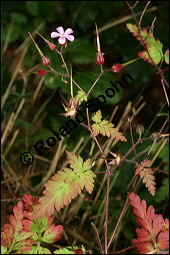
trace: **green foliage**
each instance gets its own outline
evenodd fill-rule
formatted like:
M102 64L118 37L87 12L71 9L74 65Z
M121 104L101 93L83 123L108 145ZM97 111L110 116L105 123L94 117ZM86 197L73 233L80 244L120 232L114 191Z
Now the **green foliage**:
M154 123L156 127L150 125L150 118L154 118L153 113L156 106L160 106L164 99L163 91L158 78L160 74L166 76L167 64L169 64L169 50L164 51L168 46L166 20L169 12L163 12L166 2L151 3L156 9L158 16L154 26L154 37L150 30L156 12L150 8L149 15L145 12L141 24L143 28L139 31L137 25L132 24L126 25L134 36L130 36L125 26L125 19L129 20L126 3L122 1L66 1L16 1L2 2L2 25L3 61L3 86L2 91L4 95L9 83L24 49L28 47L27 54L19 67L24 71L42 69L41 57L37 53L36 48L31 46L27 31L30 31L42 51L51 60L51 67L59 73L52 73L48 67L42 67L47 71L41 88L36 99L31 98L42 78L35 74L23 74L16 78L4 107L3 118L3 135L6 130L8 121L12 113L17 111L20 101L25 98L25 103L17 119L14 123L14 128L8 130L3 159L4 183L10 191L6 196L11 197L11 192L16 191L20 194L28 190L39 196L44 184L44 179L55 174L45 185L44 194L35 205L30 217L21 219L18 213L20 204L15 207L14 218L10 216L10 224L4 224L2 243L2 254L8 254L12 252L20 254L51 254L50 250L41 246L42 242L49 244L59 241L54 237L59 237L62 229L61 225L56 226L52 224L53 214L57 215L56 219L64 223L68 228L74 228L76 234L72 236L66 232L68 244L60 242L62 248L56 251L52 248L54 254L71 254L88 253L83 246L66 246L78 241L82 243L95 238L94 231L91 230L90 222L94 220L99 233L103 248L105 246L103 237L108 227L108 241L121 214L128 193L131 187L137 190L139 195L149 202L153 202L156 207L159 202L158 210L167 209L168 187L167 179L156 179L166 173L155 173L156 181L154 182L153 170L149 167L149 162L154 158L153 168L159 168L164 171L168 171L168 143L159 151L164 141L161 137L156 143L148 157L148 164L143 160L152 146L152 140L148 140L141 143L135 148L137 158L132 147L130 131L126 131L131 119L133 138L137 141L134 129L136 122L142 122L146 130L149 125L149 134L158 130L162 120L167 117L167 113L160 115L161 120L155 117ZM115 82L121 79L124 72L128 73L134 78L134 83L129 85L115 94L114 98L107 98L103 109L93 115L89 114L89 120L80 124L78 128L64 138L61 144L61 150L51 150L52 161L37 157L33 166L26 167L19 163L19 155L40 140L45 141L48 137L53 136L51 129L58 130L67 118L58 116L63 111L59 93L60 89L66 99L70 99L70 78L65 76L66 70L61 57L57 52L49 50L48 45L33 33L36 29L48 40L56 44L57 48L63 56L69 72L72 68L72 77L84 92L80 91L73 81L73 94L79 105L83 102L105 94L106 89L111 88L110 81ZM113 253L129 245L129 241L134 237L134 220L128 213L120 222L116 235L117 243L113 239L114 246ZM67 47L59 47L58 38L51 39L50 33L61 25L65 29L69 27L74 30L75 42L67 42ZM96 64L96 45L95 22L100 30L99 34L102 52L105 60L103 67ZM126 66L118 73L111 72L111 67L116 64L127 62L137 57L137 52L141 59L136 62ZM148 104L150 98L155 102L148 92L151 85L153 95L157 95L161 91L163 97L149 109ZM113 110L114 122L125 133L126 137L110 122L101 116L109 117ZM139 2L134 10L138 17L143 12L144 2ZM115 159L106 159L104 164L101 158L101 149L106 157L110 149ZM140 183L139 178L133 187L135 175L135 166L138 166L136 172L141 178L146 187ZM107 200L109 194L109 212L106 216ZM131 161L124 162L120 159L128 152L126 159ZM161 72L157 72L153 63L161 68ZM163 245L163 235L159 240L158 245ZM85 95L96 82L88 97ZM12 143L17 128L18 136ZM156 187L156 197L151 196L148 190L154 195ZM98 80L102 68L105 71ZM67 148L67 160L63 154ZM91 170L94 165L97 176ZM98 247L93 249L93 253L98 252ZM128 141L123 144L115 140ZM89 134L92 128L94 136ZM110 193L107 191L110 181ZM147 104L143 107L142 99ZM106 171L106 160L108 169L110 173ZM104 222L107 215L109 220ZM37 189L34 183L39 184ZM73 198L77 199L71 204ZM88 192L83 192L84 187ZM83 158L78 155L82 153ZM142 205L139 203L137 209Z
M65 168L57 172L45 185L46 189L43 192L45 196L41 197L39 200L39 204L34 207L34 213L33 218L43 217L47 214L49 216L54 215L54 208L58 211L65 206L70 203L72 199L73 199L79 195L84 187L90 193L92 192L94 184L94 179L96 176L91 169L92 165L91 164L90 159L88 159L84 162L80 156L77 157L74 153L66 151L68 160L69 160L70 168Z
M125 137L123 136L121 132L118 132L119 129L117 128L113 128L114 126L113 124L106 120L100 120L102 119L102 115L100 110L97 112L96 112L92 118L92 120L96 123L92 125L92 129L95 136L97 136L99 133L103 135L104 136L112 137L113 138L117 138L115 139L119 140L126 142L127 141Z
M26 8L28 12L30 15L35 16L39 14L39 3L36 1L26 1Z
M78 91L77 96L76 94L75 100L80 104L82 103L80 102L87 101L87 97L85 93L81 91Z
M84 251L85 253L85 249L83 245L82 244L80 249L78 246L75 246L71 247L71 246L66 248L62 248L58 250L54 251L54 254L76 254L75 252L76 250L80 250L81 248L82 254ZM77 253L77 254L81 254L81 253Z
M160 41L160 40L154 38L153 34L148 32L146 29L139 29L136 25L132 24L128 23L130 24L126 24L127 27L132 34L133 32L133 36L134 36L139 40L146 50L138 53L138 56L148 61L148 63L154 64L158 65L162 60L163 62L163 53L162 51L163 45ZM166 53L166 55L165 60L167 64L169 62L168 57L168 53Z
M165 61L169 66L169 50L168 48L165 52L164 57Z
M70 45L67 52L68 54L68 55L73 62L73 63L82 65L94 62L95 56L96 53L94 48L88 41L84 39L79 39L79 38L70 44Z
M169 182L168 178L167 178L163 180L162 185L161 187L157 189L157 192L155 197L155 201L158 203L165 200L169 193Z
M49 254L51 253L49 249L44 248L40 246L40 242L52 243L57 241L61 238L60 234L61 234L63 230L63 226L59 225L56 226L52 224L54 217L50 217L46 216L44 218L40 218L35 220L31 220L32 210L35 204L37 204L37 200L28 194L23 196L23 200L19 201L16 206L13 207L13 215L9 215L9 220L10 224L5 224L2 230L1 234L2 254L10 254L16 252L19 254Z

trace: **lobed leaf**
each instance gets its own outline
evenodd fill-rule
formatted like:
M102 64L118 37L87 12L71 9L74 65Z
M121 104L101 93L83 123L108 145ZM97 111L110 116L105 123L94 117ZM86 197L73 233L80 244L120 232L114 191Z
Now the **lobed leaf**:
M78 93L75 97L76 102L78 102L79 106L83 101L87 101L87 97L85 93L81 91L78 91Z
M43 241L47 243L52 243L60 240L61 239L61 235L60 235L63 231L63 227L64 226L60 225L55 226L53 223L48 229L46 229L42 238L42 242Z
M95 113L95 114L92 118L92 120L96 123L92 125L92 130L94 135L97 136L98 134L102 134L104 136L113 137L111 138L116 138L118 140L125 141L125 142L127 141L125 137L123 136L121 132L118 132L119 129L117 128L113 128L114 126L113 124L106 120L100 120L102 119L102 115L100 109L99 111Z
M170 220L166 219L164 220L162 215L159 215L155 214L155 209L150 205L147 210L146 205L146 201L144 200L140 201L139 195L135 195L132 191L129 195L130 203L133 207L133 211L135 215L138 215L136 219L138 223L142 228L141 229L137 228L136 231L137 235L137 239L133 239L132 242L135 247L140 251L140 254L154 253L159 254L161 250L159 249L168 249L169 247L168 237L169 221ZM143 164L146 165L146 162Z
M54 217L45 216L44 218L40 218L33 220L29 219L32 217L27 212L32 213L33 208L37 203L37 198L34 198L29 194L23 196L23 200L19 201L16 206L13 207L13 211L14 215L9 215L9 220L10 224L5 224L3 229L1 233L1 244L4 250L5 250L4 254L10 253L19 254L52 254L49 250L40 246L40 243L42 240L50 243L58 241L62 237L59 235L63 232L63 228L60 224L59 226L51 225L53 221ZM29 216L27 219L27 215Z
M136 25L132 24L126 24L126 25L129 30L136 38L136 39L140 41L141 45L143 45L145 49L145 51L139 52L138 55L141 59L142 58L152 65L156 64L157 65L163 60L163 56L164 58L166 63L168 63L168 58L164 56L162 50L163 46L162 44L158 39L156 40L152 33L150 33L145 29L139 29Z
M10 224L5 224L2 230L1 235L1 244L7 248L12 250L13 249L15 248L16 249L17 242L22 240L31 236L32 234L31 232L27 232L23 231L23 228L22 221L24 217L24 204L22 200L18 202L16 206L13 207L13 214L15 215L11 215L10 214L9 219Z
M45 185L46 189L43 192L45 196L41 197L39 200L39 204L34 206L34 214L33 218L42 217L46 215L50 216L54 214L54 210L60 211L60 209L67 205L76 197L80 194L84 187L90 193L92 192L94 185L94 177L96 176L91 170L92 165L89 159L84 162L80 156L76 156L73 152L66 151L67 156L69 164L72 169L68 168L64 168L64 169L57 172Z
M150 164L150 160L145 160L147 161L140 162L142 163L138 165L135 173L136 175L139 174L141 179L142 179L142 183L143 182L150 193L151 195L155 196L155 192L156 190L155 186L156 184L154 180L155 180L155 178L153 174L153 172L151 168L148 168L148 167Z

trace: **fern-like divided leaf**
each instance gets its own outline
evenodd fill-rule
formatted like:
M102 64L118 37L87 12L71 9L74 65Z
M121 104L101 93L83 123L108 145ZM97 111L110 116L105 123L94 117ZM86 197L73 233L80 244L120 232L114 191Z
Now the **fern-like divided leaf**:
M30 194L24 194L22 200L18 202L16 206L13 207L13 215L9 215L9 224L5 224L1 233L1 246L3 249L2 254L51 254L50 250L46 248L40 246L40 242L53 243L61 239L61 234L63 231L63 225L58 225L56 226L52 223L55 217L51 216L50 217L46 216L41 219L39 218L35 220L31 220L32 212L33 208L37 203L37 198L33 198Z
M92 120L96 123L92 125L92 130L94 135L97 136L99 133L103 135L104 136L112 137L113 138L117 138L115 139L120 140L126 142L127 140L122 134L121 132L117 132L120 130L117 128L113 128L114 126L113 124L106 120L102 120L102 115L100 110L95 113L95 114L92 118Z
M148 168L148 165L149 167L151 161L150 160L146 160L146 161L141 162L141 164L137 166L136 173L135 173L136 175L139 174L141 179L142 179L142 181L145 185L148 190L152 196L155 196L156 187L155 186L156 184L154 180L155 180L155 178L153 174L153 172L151 168Z
M159 254L164 253L168 248L169 250L169 220L167 219L164 220L162 215L155 214L155 210L153 206L151 205L150 205L147 210L147 205L145 200L140 201L140 197L132 192L129 195L130 203L132 207L133 205L133 213L137 216L136 220L140 226L142 228L136 228L137 238L132 240L132 244L139 250L140 254Z
M50 216L54 214L54 208L58 211L62 208L70 203L72 199L74 199L79 194L80 194L84 187L90 193L92 192L94 185L94 179L96 176L91 169L92 165L91 164L90 159L88 159L84 162L80 156L76 156L73 152L66 151L67 156L70 166L73 169L68 168L64 168L64 169L57 172L45 185L46 189L43 192L45 196L41 197L38 205L34 206L33 218L42 217L46 215Z
M29 239L32 235L33 233L28 231L28 232L25 231L23 227L22 221L24 217L24 204L22 200L18 202L16 206L13 207L13 215L10 215L9 218L9 224L5 224L1 233L1 245L5 247L9 251L5 253L9 253L12 251L18 251L23 252L31 250L31 248L30 246L36 241Z

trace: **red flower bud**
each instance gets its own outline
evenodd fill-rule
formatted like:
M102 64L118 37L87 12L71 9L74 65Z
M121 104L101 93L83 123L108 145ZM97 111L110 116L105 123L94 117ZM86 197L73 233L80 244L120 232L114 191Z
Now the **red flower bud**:
M43 55L42 56L42 61L44 66L47 66L51 64L50 60L48 58Z
M45 71L47 70L41 69L37 71L37 74L41 76L47 75L46 74L47 72Z
M104 58L101 52L99 51L98 51L96 59L96 63L100 65L102 65L104 62Z
M51 50L55 50L56 48L56 46L52 43L48 41L46 41L46 42L50 48Z
M116 64L118 65L113 65L111 69L112 71L116 73L120 71L124 66L123 64Z
M75 254L83 254L83 251L81 249L77 249L76 251L75 249Z

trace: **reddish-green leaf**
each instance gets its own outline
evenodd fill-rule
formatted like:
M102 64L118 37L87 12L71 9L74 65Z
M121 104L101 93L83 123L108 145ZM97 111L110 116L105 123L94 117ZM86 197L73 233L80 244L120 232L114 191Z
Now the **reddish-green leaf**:
M165 58L165 54L163 57L163 53L162 50L163 46L161 42L157 39L157 41L151 32L150 34L146 29L139 29L136 25L132 24L126 24L126 25L129 30L136 38L136 39L140 41L141 45L143 45L145 49L145 51L139 52L138 55L140 57L147 61L151 64L153 65L154 64L158 65L163 59L164 56ZM166 58L165 62L167 60Z
M42 238L42 242L43 241L47 243L52 243L60 240L61 239L61 235L60 235L63 231L63 227L64 226L60 225L55 226L53 223L48 229L46 229Z
M92 120L96 123L92 125L92 130L94 135L97 136L99 133L103 135L104 136L113 137L111 138L116 138L118 140L125 141L125 142L127 141L125 137L123 136L121 132L117 132L120 130L117 128L113 128L114 126L113 124L106 120L102 120L102 115L100 109L99 111L95 113L95 114L92 118Z
M46 189L44 191L44 196L39 199L39 204L34 206L34 214L33 218L42 217L46 215L50 216L54 214L54 208L58 211L65 206L70 203L72 199L74 199L77 195L81 193L82 189L85 188L90 193L92 192L94 184L94 179L95 175L91 169L92 165L89 159L84 162L80 156L76 156L74 153L66 151L70 166L72 169L68 168L64 168L64 169L57 172L52 178L52 180L49 180L45 185Z

